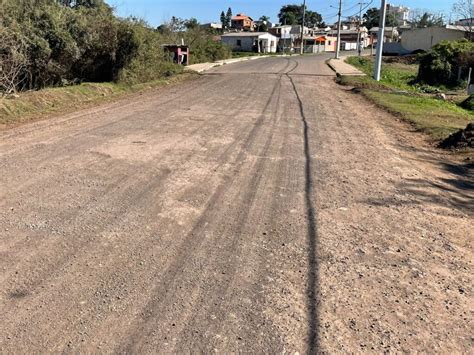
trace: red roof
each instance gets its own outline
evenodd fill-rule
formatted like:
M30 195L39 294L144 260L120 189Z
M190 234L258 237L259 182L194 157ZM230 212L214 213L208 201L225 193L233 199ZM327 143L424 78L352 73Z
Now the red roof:
M242 13L241 13L237 14L238 15L232 17L232 20L241 20L248 19L252 20L252 18L251 17L246 15Z

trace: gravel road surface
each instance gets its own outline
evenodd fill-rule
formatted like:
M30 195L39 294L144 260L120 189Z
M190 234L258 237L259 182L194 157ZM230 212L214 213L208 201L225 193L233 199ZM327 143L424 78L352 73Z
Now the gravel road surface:
M361 352L472 352L473 268L473 166L436 153L405 125L334 82L334 73L324 64L324 55L262 59L214 68L197 80L136 95L122 101L0 132L0 315L0 349L2 353L88 352L154 353L223 352L270 353Z

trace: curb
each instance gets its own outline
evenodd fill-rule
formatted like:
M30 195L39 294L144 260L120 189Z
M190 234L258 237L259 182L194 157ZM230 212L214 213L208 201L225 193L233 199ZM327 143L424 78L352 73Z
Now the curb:
M272 55L252 56L240 58L233 58L217 61L213 63L198 63L202 65L207 64L208 64L208 66L197 70L187 67L184 69L188 71L193 71L199 73L206 71L212 68L235 63L246 61L255 60L263 58L276 57L281 57L296 56L300 54L293 54L291 55L285 54L283 55Z

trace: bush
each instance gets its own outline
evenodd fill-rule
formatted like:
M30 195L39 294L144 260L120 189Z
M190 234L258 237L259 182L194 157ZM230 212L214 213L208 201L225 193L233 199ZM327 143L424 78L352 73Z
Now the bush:
M122 81L128 83L135 83L159 79L182 71L182 67L170 63L163 53L162 47L163 43L180 43L182 38L191 46L191 63L221 59L230 57L230 49L213 40L213 34L200 28L195 20L181 20L174 17L171 26L159 26L166 31L159 31L149 26L144 22L134 18L122 19L115 16L111 7L101 0L19 0L17 1L0 1L0 94L19 90L38 89L48 86L59 86L87 81L92 82Z
M461 103L460 106L466 109L474 112L474 94L471 94L468 98Z
M457 41L444 41L434 46L431 51L425 54L421 55L419 70L417 77L417 82L433 85L442 85L453 86L457 85L466 78L469 68L474 66L474 43L467 40L461 40Z

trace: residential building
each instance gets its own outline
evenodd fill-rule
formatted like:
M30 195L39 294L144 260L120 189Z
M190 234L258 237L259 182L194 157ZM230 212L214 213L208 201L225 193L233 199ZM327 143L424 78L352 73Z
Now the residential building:
M385 27L384 34L384 41L382 42L386 43L397 42L399 39L399 35L398 28L396 27ZM370 36L374 39L373 41L375 44L378 40L378 37L379 27L374 27L369 30L369 32Z
M474 27L474 18L467 18L465 19L461 19L455 22L455 25L459 26Z
M327 52L335 52L337 47L337 37L333 36L325 35L319 35L314 38L314 44L313 51L314 53ZM305 38L305 44L309 43L311 43L310 41ZM305 52L307 52L307 46L305 45Z
M278 37L266 32L235 32L222 35L221 38L222 43L226 44L234 51L250 52L265 53L274 53L277 51L278 43Z
M366 27L360 27L360 38L359 35L359 31L357 29L341 30L340 33L341 40L340 43L340 50L356 50L358 46L357 41L359 37L361 44L364 49L370 44L370 38L368 34L368 31ZM337 30L331 30L327 32L327 35L333 37L337 37Z
M399 26L404 26L408 24L410 12L410 8L402 6L397 6L392 4L388 4L387 7L387 15L392 15L397 21Z
M279 38L279 51L288 51L293 52L298 51L301 44L301 25L284 25L282 26L276 26L269 29L270 33ZM314 36L315 31L305 26L303 29L303 34L305 37L310 36Z
M201 24L201 28L210 29L218 30L222 30L222 24L220 23L208 23L204 24Z
M457 40L465 38L468 36L469 31L468 27L460 26L447 25L442 27L435 27L419 28L405 31L401 39L401 43L402 47L411 52L418 51L428 51L435 45L442 41L449 40Z
M240 13L231 18L231 28L241 31L253 31L254 29L254 22L252 18L242 13Z

